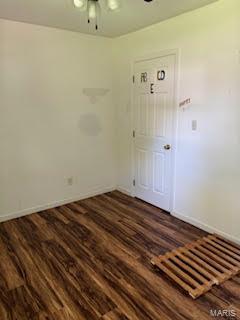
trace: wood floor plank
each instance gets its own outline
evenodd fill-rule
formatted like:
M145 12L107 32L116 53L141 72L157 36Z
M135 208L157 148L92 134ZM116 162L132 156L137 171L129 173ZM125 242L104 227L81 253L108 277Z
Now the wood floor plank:
M162 254L206 235L206 233L173 217L167 213L142 201L116 191L62 206L0 224L0 320L148 320L211 320L210 309L223 309L232 308L237 311L236 319L240 319L240 277L236 276L195 301L189 297L170 280L152 267L150 261L152 256ZM192 251L195 263L201 265L204 259L211 262L210 258L206 257L207 249L197 252ZM185 271L193 274L196 266L193 262ZM219 250L223 240L218 240L214 247ZM230 249L229 243L223 243L224 252ZM178 258L187 260L188 256L184 254ZM209 272L213 272L213 267L209 266ZM236 247L234 254L240 249ZM174 263L181 264L177 259ZM207 277L207 273L202 276ZM199 281L203 280L200 276Z
M110 311L117 306L102 292L97 284L93 281L77 261L65 251L65 249L56 243L52 241L48 241L45 247L46 253L50 255L54 262L65 275L66 273L66 278L69 280L70 284L76 288L76 290L81 289L79 294L85 302L97 315L99 317Z
M16 248L15 253L17 257L19 263L24 274L24 282L37 298L37 299L42 301L43 309L49 310L52 312L59 310L63 307L61 300L57 295L53 287L48 284L52 281L52 279L48 279L42 269L41 265L37 259L37 250L39 250L37 246L32 247L34 252L34 260L31 251L31 246L27 246L26 242L18 228L21 222L19 221L13 221L5 226L7 232L9 236L9 241L14 248ZM31 234L27 235L30 239ZM41 261L43 258L41 256Z
M113 245L113 241L109 242L109 240L107 237L106 241L101 243L101 246L104 245L103 253L99 247L95 249L95 253L96 265L89 264L89 260L85 260L86 252L80 255L79 258L84 257L84 261L81 261L82 264L87 263L86 267L89 271L90 268L98 269L100 265L101 266L100 270L104 268L105 270L105 275L103 274L106 280L106 276L107 274L111 275L112 279L113 280L107 278L107 280L110 280L110 284L112 284L112 280L116 281L119 277L127 277L127 281L133 284L133 286L136 281L138 284L139 290L148 297L151 296L152 303L157 303L159 308L159 300L157 290L158 289L153 287L153 283L159 278L155 278L152 283L148 283L147 281L143 281L136 273L124 264L123 264L121 260L125 261L130 263L130 256L124 254L124 251L121 252L121 248ZM163 301L161 301L161 309L166 309L169 314L176 319L178 319L178 316L173 306L171 311L169 308L168 301L165 306ZM103 234L101 229L98 230L98 226L92 223L93 230L95 234L99 234L99 238L97 242L100 242ZM74 243L71 247L74 250L74 254L78 255L78 252L82 250L81 244ZM108 253L109 249L119 258L121 258L120 260L115 258L114 260L112 255ZM119 294L115 299L118 301L121 301L121 306L125 307L123 306L121 298ZM89 221L84 221L85 217L81 217L81 222L85 222L89 226L90 225ZM148 273L143 268L144 276ZM104 289L106 289L107 285L104 281ZM172 300L171 290L169 290L169 294ZM133 263L136 263L136 260L132 260ZM112 296L113 294L111 290L110 296ZM103 281L102 277L99 281ZM160 287L163 287L161 283ZM131 312L135 312L133 309ZM77 250L74 249L76 246ZM113 283L116 285L116 282Z
M1 276L5 283L5 286L7 290L11 290L16 288L22 286L24 283L23 279L16 268L4 245L0 239L0 272Z
M134 221L146 227L147 226L153 229L161 235L162 239L166 239L169 243L178 246L188 242L190 238L195 239L198 237L189 230L187 230L187 234L185 236L185 225L181 226L181 230L174 222L173 218L168 216L169 214L159 209L158 214L156 214L156 209L152 212L145 203L141 201L137 206L132 199L123 201L122 197L116 196L116 194L110 193L112 194L103 195L104 200L108 199L110 203L116 207L114 208L119 208L122 213L125 212L127 217L132 217L131 222ZM204 232L203 235L207 235Z
M117 309L114 310L108 313L101 318L103 320L129 320L129 318L127 318L127 316L122 313Z

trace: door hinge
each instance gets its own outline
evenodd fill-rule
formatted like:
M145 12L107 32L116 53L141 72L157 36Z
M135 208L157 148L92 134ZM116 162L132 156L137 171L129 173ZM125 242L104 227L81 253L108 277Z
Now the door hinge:
M133 186L137 185L136 184L135 178L133 181Z
M133 138L135 138L135 130L133 130Z
M133 83L135 83L135 76L133 74Z

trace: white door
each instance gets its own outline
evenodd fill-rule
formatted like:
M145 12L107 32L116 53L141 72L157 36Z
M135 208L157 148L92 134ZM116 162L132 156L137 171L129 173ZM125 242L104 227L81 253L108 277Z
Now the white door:
M156 206L165 210L170 211L170 203L172 179L172 147L174 132L173 122L174 106L174 95L175 55L169 55L159 58L138 62L135 64L134 73L135 77L134 90L134 144L135 154L134 158L135 166L135 196Z

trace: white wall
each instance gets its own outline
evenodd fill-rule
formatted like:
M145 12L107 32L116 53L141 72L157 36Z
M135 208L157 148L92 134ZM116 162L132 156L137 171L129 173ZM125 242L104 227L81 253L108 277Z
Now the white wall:
M68 201L111 189L115 187L115 114L112 96L112 68L108 67L112 63L111 48L113 40L27 24L0 20L0 221L21 213L30 212L47 205L54 205L60 201ZM106 88L110 89L109 93L93 105L82 92L82 88ZM69 186L67 182L67 177L73 177L73 185Z
M116 75L115 84L118 119L118 143L119 147L118 160L119 171L118 180L119 188L131 192L131 110L130 106L131 68L131 63L134 59L147 54L169 49L180 49L179 101L189 97L193 100L190 108L184 111L178 111L178 128L176 174L175 198L173 211L184 219L205 227L209 226L240 240L240 95L240 0L221 0L213 4L189 13L182 15L115 40L115 65ZM191 120L198 120L198 132L191 132Z

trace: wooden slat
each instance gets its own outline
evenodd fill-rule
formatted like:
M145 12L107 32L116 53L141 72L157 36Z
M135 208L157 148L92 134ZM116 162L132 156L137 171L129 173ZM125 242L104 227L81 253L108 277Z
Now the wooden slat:
M215 279L218 279L218 277L221 277L222 275L219 271L214 268L204 260L200 258L196 255L195 254L190 252L191 251L185 251L187 252L183 252L187 255L192 259L207 269L207 270L204 271L207 272L210 276L215 276ZM213 274L211 274L207 271L209 271ZM193 249L192 251L194 252ZM204 268L202 269L204 270ZM218 284L218 280L217 281Z
M206 241L207 242L211 244L213 246L222 251L231 256L237 260L240 261L240 256L234 253L228 249L227 249L222 246L221 246L218 244L207 238L204 238Z
M219 269L223 272L229 272L227 271L229 270L224 267L220 265L211 258L209 257L204 253L198 250L198 248L192 248L191 250L197 255L198 255L204 260L208 262L216 268L216 270L220 270ZM220 272L219 274L221 274Z
M198 264L196 263L192 260L185 256L184 254L178 253L178 255L181 259L185 261L198 271L205 276L205 281L209 280L213 278L213 275L211 274ZM193 255L191 255L191 257L193 260ZM182 252L184 252L183 250Z
M153 259L151 263L155 263L161 270L170 275L171 279L177 278L177 283L187 291L194 299L211 289L214 284L219 284L237 274L240 270L240 255L238 255L238 248L232 247L232 244L226 244L222 239L218 240L217 236L208 236L172 251Z
M170 260L166 260L165 262L164 260L164 263L176 272L179 276L190 284L194 287L197 288L200 284L196 281L183 271L172 263Z
M172 260L181 267L190 273L202 283L206 283L208 280L201 275L201 274L197 272L193 269L183 262L177 257L180 257L181 258L180 254L179 256L172 257L171 260Z
M236 254L240 255L240 249L238 249L234 247L233 246L226 243L220 239L217 238L213 236L209 236L208 238L213 240L213 241L226 248L232 251L233 252L238 253Z
M240 250L240 245L235 243L230 240L225 238L220 235L214 234L213 236L218 239L220 239L226 243L227 243L232 246L235 247L235 248Z
M152 261L153 264L156 264L156 266L166 273L166 274L182 287L184 289L189 292L192 292L193 290L193 288L192 288L179 277L173 272L165 266L164 265L162 262Z
M218 285L219 284L223 282L230 278L232 274L226 267L224 267L217 262L211 257L209 257L206 253L199 250L199 247L196 247L191 249L194 253L195 254L199 256L204 260L205 260L212 265L213 265L215 270L220 270L217 276ZM207 265L206 266L207 268Z
M204 252L208 255L210 256L218 262L218 264L221 264L221 266L225 266L228 270L226 272L230 270L232 269L230 268L235 268L235 266L234 266L228 262L218 256L212 252L208 249L210 247L206 244L201 244L198 248L199 250Z
M237 260L236 260L230 256L229 256L223 252L219 250L213 246L212 245L210 242L208 245L208 248L212 248L210 250L212 251L221 257L227 260L232 264L234 265L232 266L238 266L238 267L240 266L240 262Z
M162 262L163 261L157 261L157 259L153 260L152 259L152 263L159 267L159 269L160 269L164 272L173 280L185 290L189 292L190 296L194 299L195 299L201 295L205 292L207 292L211 287L212 286L207 287L198 285L197 289L192 288L190 285L183 280L176 274L170 269L165 266L164 264L166 261ZM168 260L167 263L170 267L171 268L173 264L169 261Z

